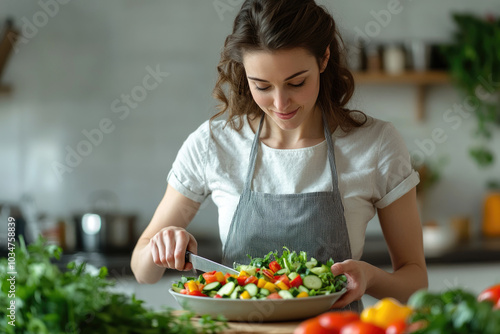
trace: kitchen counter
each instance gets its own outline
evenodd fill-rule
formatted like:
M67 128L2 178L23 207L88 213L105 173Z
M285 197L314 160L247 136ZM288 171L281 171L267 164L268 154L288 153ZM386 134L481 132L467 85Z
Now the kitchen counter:
M426 262L429 264L452 264L479 263L498 262L500 259L500 238L477 238L469 241L456 244L456 245L438 253L426 253ZM390 258L385 241L382 237L372 237L366 239L362 260L377 266L391 265Z

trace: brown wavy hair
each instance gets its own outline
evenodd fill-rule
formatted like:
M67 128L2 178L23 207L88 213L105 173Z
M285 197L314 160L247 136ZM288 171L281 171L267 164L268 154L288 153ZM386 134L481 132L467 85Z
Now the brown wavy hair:
M228 113L227 122L233 129L240 130L244 122L235 122L245 116L252 118L262 115L262 111L252 98L243 63L243 53L251 51L272 51L303 48L316 57L319 65L324 56L326 49L330 48L330 56L326 69L320 76L320 88L317 103L325 111L330 126L337 124L346 132L365 123L367 118L365 114L359 111L349 110L345 106L352 97L354 90L354 79L345 62L344 45L333 18L323 7L317 5L314 0L247 0L243 4L235 19L232 33L226 38L220 61L217 67L218 77L213 92L214 97L221 102L218 106L219 112L214 115L211 120ZM353 111L363 116L361 120L352 116Z

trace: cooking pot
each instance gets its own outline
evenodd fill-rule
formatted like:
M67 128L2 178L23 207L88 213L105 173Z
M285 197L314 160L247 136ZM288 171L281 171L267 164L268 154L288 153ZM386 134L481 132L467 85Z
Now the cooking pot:
M134 234L137 217L134 213L120 213L117 197L114 193L107 191L94 192L91 197L92 209L84 213L75 215L74 218L76 225L76 242L78 250L90 252L104 252L108 253L127 252L132 251L135 240Z

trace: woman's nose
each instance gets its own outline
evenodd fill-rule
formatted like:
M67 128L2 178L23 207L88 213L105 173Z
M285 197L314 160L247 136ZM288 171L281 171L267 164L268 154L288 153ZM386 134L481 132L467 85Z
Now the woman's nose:
M274 106L277 110L279 112L286 111L290 104L290 99L288 94L283 90L278 90L277 88L274 98Z

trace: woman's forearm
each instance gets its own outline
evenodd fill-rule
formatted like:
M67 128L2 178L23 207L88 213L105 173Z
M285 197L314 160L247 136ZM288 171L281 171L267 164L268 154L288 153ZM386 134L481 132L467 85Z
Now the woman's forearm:
M158 282L161 278L165 272L165 268L159 266L154 263L151 252L150 243L149 239L142 237L138 242L132 254L131 263L131 268L134 275L137 281L142 284L146 283L151 284Z
M365 267L365 271L367 276L367 284L366 293L378 299L390 296L398 300L403 303L406 303L411 295L417 290L428 287L428 280L426 268L423 267L416 263L409 263L391 273L385 271L365 262L362 262Z

